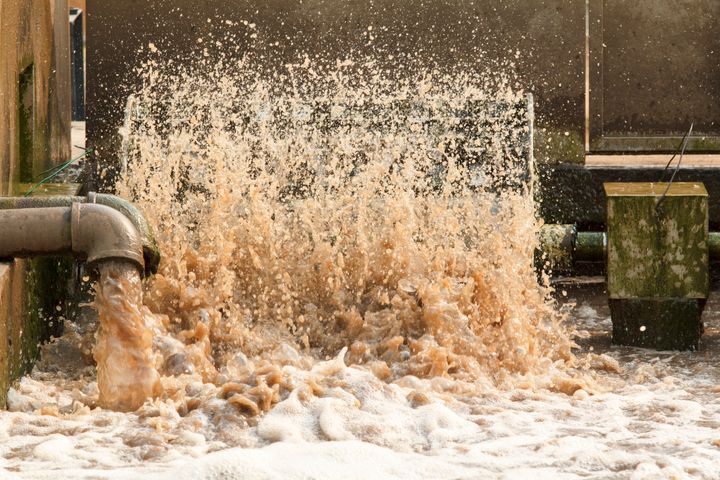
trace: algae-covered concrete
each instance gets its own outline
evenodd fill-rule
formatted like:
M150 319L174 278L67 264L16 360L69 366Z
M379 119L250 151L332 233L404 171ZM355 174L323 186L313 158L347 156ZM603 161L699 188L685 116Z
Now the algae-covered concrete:
M608 291L610 298L707 298L709 287L708 228L708 203L707 192L702 183L676 183L671 184L663 183L606 183L605 188L607 199L607 233Z
M15 380L30 370L38 356L41 343L60 333L61 329L61 319L74 311L78 307L72 304L74 289L75 262L71 259L56 257L28 260L13 260L0 263L0 408L5 405L7 389Z
M607 199L607 287L613 326L613 343L659 349L696 349L702 330L701 314L709 293L708 218L708 195L702 183L606 183L605 188Z
M30 370L39 354L40 344L61 333L63 318L70 318L78 312L79 283L77 262L71 257L50 256L30 259L12 259L0 262L0 407L4 406L7 389L12 382ZM36 190L33 195L76 195L81 185L77 184L48 184L43 188Z
M66 0L0 0L0 195L7 194L12 183L18 181L27 181L49 167L70 158L70 103L71 99L70 78L68 13Z

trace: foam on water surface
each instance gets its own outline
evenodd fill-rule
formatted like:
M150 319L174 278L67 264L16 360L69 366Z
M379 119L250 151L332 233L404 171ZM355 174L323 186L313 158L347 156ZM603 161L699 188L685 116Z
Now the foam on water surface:
M431 380L416 380L414 387L388 386L353 366L338 369L332 376L363 388L366 394L350 399L341 393L319 397L303 405L291 396L280 402L254 426L232 431L235 439L245 435L246 447L230 447L227 442L213 438L210 422L198 415L192 422L169 409L149 415L149 411L122 413L78 407L69 385L59 386L35 376L23 380L11 397L11 412L3 413L2 455L7 473L23 478L48 478L62 476L124 478L140 475L156 478L400 478L520 478L528 475L534 478L717 478L720 455L720 406L717 401L719 373L717 367L703 368L707 360L693 358L691 353L660 353L624 349L609 353L622 364L622 373L606 372L606 380L617 385L612 391L579 398L544 390L511 389L486 391L483 395L452 399L434 398L431 403L415 407L407 398ZM85 391L92 394L92 384Z

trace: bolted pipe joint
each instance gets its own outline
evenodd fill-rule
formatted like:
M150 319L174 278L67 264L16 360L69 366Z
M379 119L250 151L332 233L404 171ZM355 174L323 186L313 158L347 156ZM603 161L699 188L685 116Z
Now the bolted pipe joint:
M136 265L140 271L144 273L143 239L131 220L117 210L101 204L79 203L73 203L71 210L71 228L72 250L74 254L84 257L89 265L95 265L99 262L110 260L126 260Z

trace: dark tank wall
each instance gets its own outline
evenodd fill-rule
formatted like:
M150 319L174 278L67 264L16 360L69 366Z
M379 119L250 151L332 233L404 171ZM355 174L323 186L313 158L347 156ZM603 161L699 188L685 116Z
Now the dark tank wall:
M256 1L184 0L144 2L132 1L114 2L88 0L88 136L91 143L100 149L100 156L111 156L126 95L137 87L139 80L133 68L142 62L149 43L170 52L177 58L190 57L202 47L215 54L210 34L218 40L231 33L242 47L254 41L278 45L268 49L268 54L289 61L301 53L332 58L347 56L351 50L360 55L369 52L381 58L400 58L404 52L442 64L479 60L492 65L494 59L514 62L519 81L535 94L539 124L561 132L560 145L564 159L579 161L582 156L583 94L583 61L585 20L585 2L564 0L538 1L475 1L460 0L430 1L406 0L354 1L332 0L325 1L271 0ZM220 48L227 55L231 51Z
M638 156L618 166L588 169L584 165L586 154L666 153L675 151L690 123L695 122L698 134L688 145L688 153L720 153L720 21L720 0L660 0L629 2L622 0L474 0L274 0L250 1L192 0L121 1L88 0L88 140L97 150L100 167L114 165L125 99L141 82L135 68L147 58L149 43L183 61L197 57L206 47L208 55L240 56L253 44L269 45L266 56L278 66L302 53L332 58L371 53L382 59L412 56L448 66L465 61L481 62L504 71L510 61L519 83L535 96L535 157L539 166L541 213L546 220L593 226L604 223L603 180L659 180L662 170L638 164ZM714 167L681 171L678 180L704 180L712 199L720 199L720 184ZM213 43L233 35L237 51ZM711 222L720 224L720 210L711 207Z

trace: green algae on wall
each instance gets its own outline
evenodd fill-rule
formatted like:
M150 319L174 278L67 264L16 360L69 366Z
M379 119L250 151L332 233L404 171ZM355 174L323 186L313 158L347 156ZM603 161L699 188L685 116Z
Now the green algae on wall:
M62 333L62 320L76 313L77 305L75 292L77 264L72 257L43 257L27 260L26 267L25 314L17 346L18 351L13 358L12 379L18 378L31 370L39 355L41 344Z
M611 298L671 297L676 298L707 298L709 288L708 255L708 209L707 192L702 184L692 183L674 183L661 201L667 183L607 183L605 187L607 199L608 257L608 292Z
M706 189L702 183L637 183L605 183L607 201L607 287L613 327L613 343L664 350L696 350L703 330L701 316L709 292L708 217L708 202Z
M29 259L16 259L0 264L0 406L5 407L8 387L16 380L31 370L40 353L40 345L61 333L63 319L73 316L77 313L79 292L78 263L71 257L48 256ZM49 184L45 187L37 190L33 195L63 194L76 195L80 186L76 184ZM27 185L15 185L14 191L26 191Z

